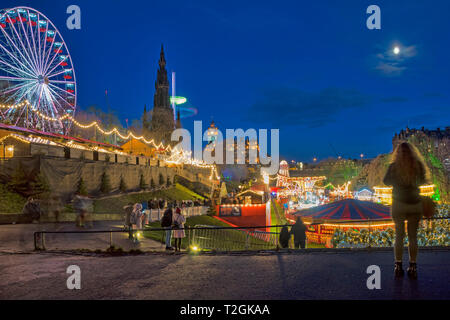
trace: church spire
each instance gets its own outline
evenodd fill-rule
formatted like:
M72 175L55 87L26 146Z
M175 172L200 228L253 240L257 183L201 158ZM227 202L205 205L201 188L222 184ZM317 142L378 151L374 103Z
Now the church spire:
M159 63L160 69L165 69L166 63L165 57L163 44L161 44L161 48L160 57Z
M169 85L168 77L166 67L166 63L163 44L162 46L161 44L161 50L159 62L159 68L157 72L157 80L155 84L155 88L158 92L158 89L164 89L164 91L168 91ZM166 106L165 101L163 101L161 106Z
M165 143L170 143L170 136L175 127L174 111L170 104L169 89L169 82L166 67L166 62L163 44L161 48L159 63L159 67L157 71L157 78L155 84L155 89L153 111L152 109L150 123L152 138L158 143L162 142Z

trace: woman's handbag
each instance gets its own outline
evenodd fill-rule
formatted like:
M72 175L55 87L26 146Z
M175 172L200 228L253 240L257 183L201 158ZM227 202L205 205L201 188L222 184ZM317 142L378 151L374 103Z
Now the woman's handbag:
M429 197L422 197L423 211L423 215L425 218L429 218L433 217L436 213L436 203Z

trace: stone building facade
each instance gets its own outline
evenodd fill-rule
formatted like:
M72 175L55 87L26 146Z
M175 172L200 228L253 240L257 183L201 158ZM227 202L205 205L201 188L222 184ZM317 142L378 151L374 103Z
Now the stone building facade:
M428 130L423 127L420 129L411 129L407 127L406 129L395 135L392 142L394 150L401 142L406 141L412 142L417 147L424 153L431 153L436 156L443 165L448 174L450 171L450 127L446 127L444 131L439 128L435 130Z

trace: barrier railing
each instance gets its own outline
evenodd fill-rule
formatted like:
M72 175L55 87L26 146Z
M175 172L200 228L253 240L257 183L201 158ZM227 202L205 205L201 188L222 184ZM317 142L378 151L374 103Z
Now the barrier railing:
M208 207L204 206L197 206L195 207L186 207L181 209L183 216L188 217L206 215L208 211ZM149 216L149 222L151 222L160 221L166 209L148 209L147 212Z
M278 239L279 233L261 231L254 228L241 228L237 227L227 228L203 225L197 225L195 228L189 229L190 233L190 237L189 241L190 245L201 249L222 251L247 250L265 250L276 249L278 246Z
M183 242L184 249L227 251L256 250L272 250L280 248L279 232L268 232L260 230L280 230L284 227L291 228L293 225L241 227L225 227L199 225L184 228L186 237ZM128 245L133 248L145 249L145 239L147 232L159 235L159 241L163 242L166 228L147 228L139 231L121 228L108 230L62 231L39 231L34 234L35 250L45 250L48 246L48 241L57 242L52 246L61 249L80 249L95 245L95 249L103 249L115 245L124 246ZM351 226L346 225L346 220L335 224L333 233L321 236L330 239L331 247L336 248L392 247L395 239L395 228L380 228L374 221L370 222L370 227L357 230ZM420 247L429 246L450 247L450 226L449 217L434 217L436 218L421 220L418 235L418 243ZM307 231L307 237L306 248L317 247L325 247L325 243L317 244L311 237L311 232ZM326 223L316 223L308 226L324 226ZM293 248L292 237L287 248ZM135 240L144 240L137 244ZM368 226L370 221L364 221ZM122 234L118 238L115 234Z

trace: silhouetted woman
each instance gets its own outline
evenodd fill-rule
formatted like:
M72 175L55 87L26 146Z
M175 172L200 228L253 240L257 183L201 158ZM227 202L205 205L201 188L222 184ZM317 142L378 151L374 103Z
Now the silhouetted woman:
M289 246L289 242L291 234L290 233L287 226L283 226L285 227L282 227L279 238L279 241L281 248L288 248Z
M396 235L394 247L395 263L394 273L396 277L401 277L404 273L402 266L402 262L405 231L405 221L407 221L407 228L409 244L409 260L410 264L407 273L412 278L417 278L417 266L416 261L418 249L417 242L417 232L420 219L423 213L423 205L421 200L419 186L425 183L427 177L425 164L416 148L405 142L399 145L394 152L393 157L393 161L388 170L384 180L385 185L393 186L392 196L393 200L391 210L391 214L395 224Z
M294 236L294 245L295 249L299 249L299 247L300 247L305 250L306 238L306 231L307 229L302 220L300 217L297 217L296 223L292 226L290 233Z

